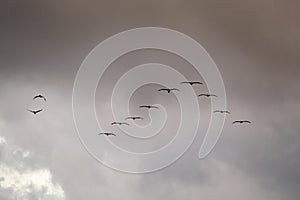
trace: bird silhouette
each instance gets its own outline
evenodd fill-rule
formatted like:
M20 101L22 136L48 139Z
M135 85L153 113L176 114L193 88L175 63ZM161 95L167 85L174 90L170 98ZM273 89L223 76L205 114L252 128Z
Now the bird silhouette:
M211 97L217 97L217 95L213 94L200 94L197 96L202 97L200 96Z
M40 94L35 96L34 95L33 99L42 98L45 102L46 100L45 96L44 96Z
M111 136L116 136L116 134L109 132L100 132L102 133L98 133L98 135L102 135Z
M238 123L242 124L243 123L252 123L248 120L235 120L232 124Z
M179 91L179 89L175 88L164 88L157 90L160 91L167 91L167 93L170 93L172 91Z
M112 122L111 125L128 125L129 127L129 124L125 122Z
M36 111L27 109L27 110L35 115L36 114L42 111L43 111L43 109L37 110Z
M137 116L131 116L124 118L127 120L131 119L132 120L138 120L136 119L140 120L144 119L144 118Z
M191 85L198 84L202 85L204 83L197 81L183 81L185 82L181 82L181 84L190 84Z
M215 113L219 113L224 114L222 113L229 114L230 114L230 112L226 110L217 110L213 112Z
M158 107L157 106L147 105L142 105L138 107L141 108L148 108L149 109L154 108L158 109Z

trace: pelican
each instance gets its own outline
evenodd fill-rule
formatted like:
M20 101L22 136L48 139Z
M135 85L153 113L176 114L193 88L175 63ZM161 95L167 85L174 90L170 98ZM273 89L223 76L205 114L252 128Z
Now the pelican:
M217 97L217 95L213 94L199 94L198 97L204 96L207 97Z
M144 118L137 116L131 116L124 118L127 120L131 119L132 120L138 120L136 119L141 120Z
M197 81L183 81L185 82L181 82L181 84L190 84L191 86L195 84L200 84L201 85L204 83Z
M42 111L43 111L43 109L37 110L36 111L27 109L27 110L35 115L36 114Z
M252 123L248 120L237 120L235 121L231 124L240 123L240 124L247 123Z
M149 109L154 108L158 109L158 107L157 106L147 105L142 105L138 107L141 108L148 108Z
M230 112L226 110L217 110L213 112L215 113L219 113L224 114L222 113L229 114L230 114Z
M109 132L102 132L97 135L100 135L112 136L116 136L116 134Z
M112 122L111 125L128 125L129 127L129 124L125 122Z
M167 91L167 93L170 93L172 91L179 91L179 89L175 88L164 88L157 90L160 91Z
M40 98L43 99L45 102L46 100L45 96L44 96L40 94L35 96L32 98L34 99Z

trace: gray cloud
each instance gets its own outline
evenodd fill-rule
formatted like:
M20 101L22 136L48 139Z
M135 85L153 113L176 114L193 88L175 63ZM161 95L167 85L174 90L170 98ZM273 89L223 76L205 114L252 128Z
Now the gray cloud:
M299 44L300 38L298 2L294 1L221 1L141 1L65 1L56 2L18 1L3 1L0 10L0 70L0 133L7 141L31 152L36 156L24 159L18 150L14 156L5 154L5 148L0 146L0 162L11 169L15 169L17 164L23 164L26 169L18 168L20 174L24 174L26 170L46 168L51 171L53 180L61 185L67 199L77 200L106 198L111 199L205 199L281 199L296 200L300 197L299 156L299 113L300 91ZM115 172L101 165L89 156L81 145L77 137L72 117L71 98L74 79L81 62L93 47L111 35L127 29L142 26L160 26L175 29L189 35L198 41L206 48L217 64L223 76L228 96L228 106L232 114L228 117L220 142L206 160L197 160L197 153L207 126L209 103L200 101L200 105L204 115L198 137L188 152L172 166L156 173L141 175L131 175ZM115 62L101 83L102 91L109 91L120 75L134 65L155 61L172 66L191 79L200 78L187 63L173 55L155 51L135 52ZM15 192L12 187L5 188L1 186L6 178L0 180L0 199L10 199ZM232 126L231 121L238 118L246 118L254 122L249 126ZM106 111L107 100L97 93L97 111ZM42 102L32 102L32 96L37 93L44 93L49 100L46 105ZM42 107L46 110L38 116L32 116L24 109ZM29 199L45 199L43 190L33 190ZM144 92L133 99L132 107L138 105L143 99ZM155 96L146 96L150 103L160 100ZM168 108L173 112L175 103ZM5 155L11 159L4 159Z

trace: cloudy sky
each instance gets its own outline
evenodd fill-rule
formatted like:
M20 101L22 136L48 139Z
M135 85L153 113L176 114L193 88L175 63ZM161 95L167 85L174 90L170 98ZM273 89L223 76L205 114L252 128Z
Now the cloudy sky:
M206 199L217 200L221 199L298 200L300 196L300 86L300 25L299 1L290 0L285 1L247 0L177 0L153 1L130 0L90 1L82 0L42 1L27 1L3 0L0 7L0 187L0 199L6 200L69 200L126 199L130 200L145 199L176 199ZM197 160L199 148L203 138L209 117L209 102L205 100L198 103L204 114L196 140L182 158L169 167L154 173L135 175L118 172L105 167L88 154L78 138L72 112L72 90L77 71L87 54L99 43L112 35L133 28L146 26L164 27L182 32L196 40L205 48L214 60L222 75L227 94L228 109L233 113L228 116L220 140L211 154L203 160ZM173 67L189 78L202 80L201 75L195 75L192 67L174 55L159 51L145 50L122 57L113 64L99 84L96 107L99 119L105 121L103 114L109 112L107 95L119 77L130 68L139 64L151 62L163 63ZM166 104L166 108L172 117L167 121L167 126L162 132L166 137L149 142L149 145L134 145L128 140L115 141L121 146L136 151L159 147L172 137L172 127L178 123L178 103L172 98L146 92L158 86L146 86L137 90L130 105L131 113L146 116L145 123L148 119L146 112L138 110L135 106L144 102ZM242 118L252 120L252 125L232 126L231 121ZM40 100L32 101L32 97L39 93L45 94L48 99L46 103ZM27 113L26 108L34 109L43 108L43 112L36 116ZM204 87L194 89L198 92L205 91Z

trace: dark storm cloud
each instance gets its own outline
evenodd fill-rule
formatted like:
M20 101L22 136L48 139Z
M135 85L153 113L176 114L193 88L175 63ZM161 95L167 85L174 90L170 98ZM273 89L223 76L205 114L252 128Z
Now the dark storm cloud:
M245 188L250 187L249 199L282 199L297 200L299 196L300 177L299 166L300 144L299 140L300 76L299 60L300 46L300 23L299 2L291 0L285 1L242 1L234 0L220 1L216 0L204 1L189 0L145 1L79 1L2 1L0 9L0 97L0 126L1 134L20 145L39 153L47 158L42 165L48 165L57 180L61 183L68 199L98 199L103 196L112 199L140 199L145 191L149 198L182 199L188 194L191 200L203 197L211 199L221 199L215 192L231 198L244 198L243 192L237 192L234 187L246 192ZM72 119L71 102L72 87L76 73L82 61L93 47L111 35L128 29L141 26L159 26L178 30L194 38L206 48L217 64L223 76L227 92L229 110L233 113L228 118L221 140L209 158L202 161L195 160L201 140L197 140L185 157L180 160L173 166L157 173L140 176L132 176L111 171L100 165L88 156L81 146L76 136ZM24 112L24 108L34 106L31 101L33 94L43 92L49 99L46 112L36 119ZM231 121L238 118L249 118L254 124L243 128L230 125ZM136 60L126 63L129 66L150 58L142 55ZM1 189L0 196L8 199L11 191ZM171 58L168 62L178 68L175 63L185 64ZM187 68L185 74L193 74L192 70ZM30 159L29 166L34 166L36 162ZM153 55L158 62L164 60ZM110 73L118 75L113 69ZM119 62L120 67L125 62Z

